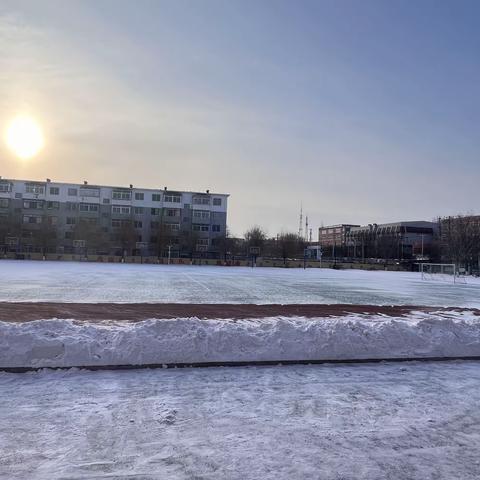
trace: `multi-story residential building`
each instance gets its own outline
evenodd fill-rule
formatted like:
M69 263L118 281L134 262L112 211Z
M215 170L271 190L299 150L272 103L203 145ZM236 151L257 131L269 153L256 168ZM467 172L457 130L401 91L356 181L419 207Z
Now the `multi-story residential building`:
M4 179L0 178L0 243L5 249L26 252L73 253L98 253L122 255L165 255L168 249L172 255L188 256L201 255L215 256L217 251L216 244L219 238L226 235L226 224L228 195L205 192L176 191L165 188L157 189L95 185L84 182L80 184L39 181Z

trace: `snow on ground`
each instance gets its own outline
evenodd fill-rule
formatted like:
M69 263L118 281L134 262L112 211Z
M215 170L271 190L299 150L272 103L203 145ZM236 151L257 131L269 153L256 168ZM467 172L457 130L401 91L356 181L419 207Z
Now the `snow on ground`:
M323 360L459 357L480 356L480 318L468 311L457 312L448 311L428 313L413 312L407 316L396 318L379 315L349 315L344 317L312 318L275 318L240 320L211 320L191 318L163 320L153 319L135 323L93 323L70 320L48 320L19 323L0 322L0 368L13 367L51 367L166 364L181 363Z
M253 479L392 480L477 480L480 476L480 367L475 361L426 363L293 366L279 367L106 371L47 371L25 374L0 374L0 477L11 480L96 479L214 479L245 480Z
M350 270L261 268L160 265L112 264L63 262L19 261L2 260L0 264L0 301L119 302L228 303L340 303L363 304L400 304L467 307L480 307L480 279L469 278L467 284L456 284L439 281L423 281L418 273Z

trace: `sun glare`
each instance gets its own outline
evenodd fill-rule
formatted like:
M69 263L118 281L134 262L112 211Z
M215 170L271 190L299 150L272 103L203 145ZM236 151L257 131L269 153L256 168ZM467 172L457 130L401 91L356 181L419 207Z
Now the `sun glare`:
M37 122L33 118L26 116L18 116L12 120L7 128L6 135L6 142L10 150L18 157L22 159L28 159L34 157L44 147L44 137L41 129Z

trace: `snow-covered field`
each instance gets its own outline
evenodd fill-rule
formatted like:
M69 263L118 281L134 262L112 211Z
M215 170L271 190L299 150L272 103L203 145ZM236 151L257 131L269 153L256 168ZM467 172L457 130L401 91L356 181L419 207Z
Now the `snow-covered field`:
M102 323L77 322L70 320L49 320L20 323L0 322L0 368L25 367L53 367L131 365L227 362L342 360L453 357L480 357L480 318L468 311L449 312L415 312L399 318L378 315L354 315L326 318L274 318L233 320L222 320L189 318L164 320L153 319L135 323L122 322Z
M0 478L9 480L96 479L211 479L247 480L252 479L393 480L478 480L480 474L480 367L474 362L443 362L398 364L293 366L285 367L107 371L103 372L69 371L47 371L25 374L0 374Z
M422 281L419 273L347 270L259 268L233 267L184 266L25 261L4 261L0 262L0 301L120 302L229 303L340 303L363 304L401 304L470 307L480 307L480 280L471 278L466 285L435 281Z
M404 480L408 479L471 480L480 478L480 363L464 362L293 366L271 367L106 371L39 371L22 374L0 373L0 478L10 479L241 479ZM255 361L480 356L480 320L468 307L480 307L480 282L472 278L467 284L424 282L414 273L181 266L170 266L0 261L0 301L232 303L312 303L401 304L463 307L463 311L420 311L396 318L373 314L320 318L274 318L235 320L200 320L196 318L152 319L139 322L81 322L74 319L41 319L31 322L0 322L0 367L26 367Z

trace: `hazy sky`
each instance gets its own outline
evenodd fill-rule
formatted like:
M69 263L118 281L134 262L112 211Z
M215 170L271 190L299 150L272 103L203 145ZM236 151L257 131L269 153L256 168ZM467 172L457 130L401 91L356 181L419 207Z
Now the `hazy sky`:
M271 235L283 229L296 230L301 201L312 225L346 222L363 223L417 219L480 210L480 1L345 1L260 1L199 0L143 1L0 1L0 130L16 113L29 113L42 123L48 143L40 156L27 162L18 160L0 143L0 176L128 185L223 192L230 193L229 224L234 234L241 234L254 223L264 225Z

